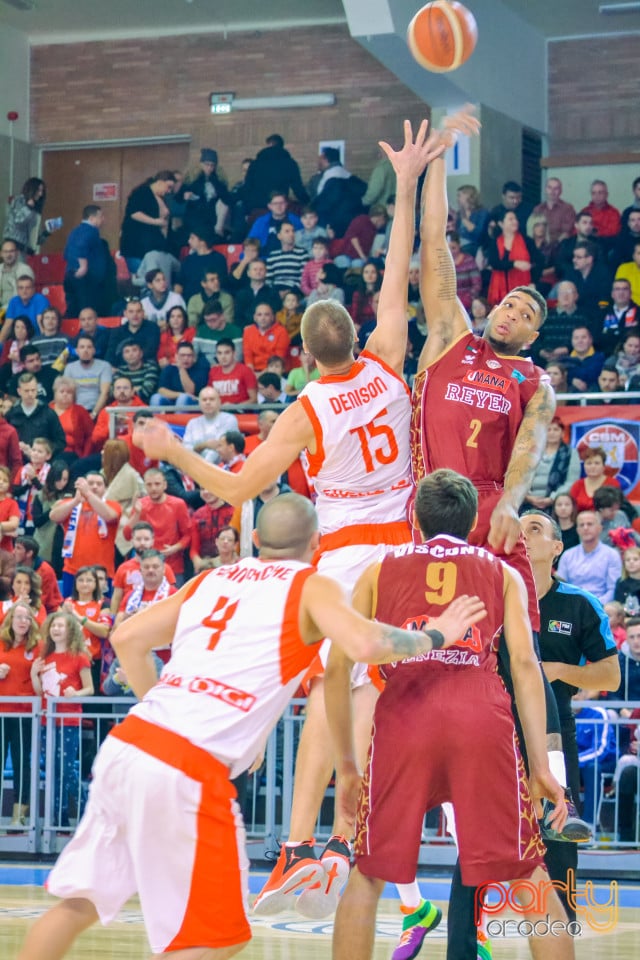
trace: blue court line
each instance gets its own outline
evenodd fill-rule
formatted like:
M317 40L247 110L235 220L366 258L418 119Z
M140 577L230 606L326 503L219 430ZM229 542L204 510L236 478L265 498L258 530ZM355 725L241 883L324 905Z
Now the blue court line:
M0 885L43 886L52 866L0 864ZM450 893L450 880L446 878L434 878L425 877L418 879L423 896L431 900L448 902ZM621 883L618 887L618 903L619 907L640 908L640 885ZM251 871L249 877L249 892L254 895L259 892L270 873L263 871ZM608 882L594 881L594 897L600 902L605 902L609 894ZM387 884L382 895L383 899L395 900L399 899L395 885ZM579 890L583 889L584 881L579 879Z

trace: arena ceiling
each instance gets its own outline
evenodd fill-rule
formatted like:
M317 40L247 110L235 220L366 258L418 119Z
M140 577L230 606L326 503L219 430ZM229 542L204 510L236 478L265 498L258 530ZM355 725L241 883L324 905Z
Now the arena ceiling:
M138 0L134 3L128 0L40 0L0 0L0 24L9 25L26 33L32 42L37 44L117 37L148 36L211 31L215 28L228 31L273 29L296 26L346 23L346 17L342 0L248 0ZM608 0L501 0L505 5L548 39L640 31L640 10L607 16L599 13L599 6ZM480 4L482 0L467 0L470 8ZM388 0L392 11L395 0ZM619 0L625 4L632 0Z

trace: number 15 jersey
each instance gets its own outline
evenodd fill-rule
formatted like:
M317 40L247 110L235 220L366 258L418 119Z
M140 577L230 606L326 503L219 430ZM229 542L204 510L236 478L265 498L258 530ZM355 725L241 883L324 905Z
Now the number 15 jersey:
M321 534L333 533L355 525L392 523L406 520L407 503L411 489L409 436L410 392L404 380L383 361L364 350L346 375L323 377L308 384L298 397L314 428L316 453L307 452L308 472L317 493L316 505Z

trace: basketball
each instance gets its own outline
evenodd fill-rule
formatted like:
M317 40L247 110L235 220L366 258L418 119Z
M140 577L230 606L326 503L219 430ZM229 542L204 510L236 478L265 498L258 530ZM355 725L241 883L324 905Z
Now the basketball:
M421 8L415 15L408 26L407 37L408 46L415 60L424 68L433 72L448 72L456 69L468 60L476 45L478 32L476 21L472 13L461 3L456 0L434 0Z

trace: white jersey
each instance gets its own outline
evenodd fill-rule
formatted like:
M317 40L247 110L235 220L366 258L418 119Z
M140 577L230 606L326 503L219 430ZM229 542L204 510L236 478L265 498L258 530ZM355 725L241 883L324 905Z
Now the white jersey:
M314 428L316 453L307 452L308 472L315 487L320 530L323 535L348 531L348 527L406 522L407 503L411 489L410 474L409 424L411 411L410 392L404 380L380 359L364 350L345 376L325 376L306 385L299 397ZM356 529L352 542L363 542Z
M305 579L315 571L310 565L290 560L269 561L250 557L231 565L204 572L193 581L180 610L170 657L157 683L130 712L161 727L167 727L209 752L229 768L232 779L248 768L262 750L270 733L318 649L304 644L298 628L299 600Z

